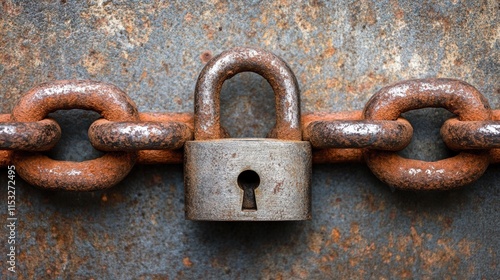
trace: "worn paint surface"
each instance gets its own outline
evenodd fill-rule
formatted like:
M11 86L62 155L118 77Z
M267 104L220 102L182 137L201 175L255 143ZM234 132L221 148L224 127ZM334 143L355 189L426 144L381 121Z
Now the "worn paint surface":
M496 110L500 107L499 60L499 10L497 1L341 1L313 1L300 3L296 1L250 2L244 5L215 0L199 4L187 4L183 1L20 1L2 0L0 8L0 113L9 113L27 90L42 82L58 79L92 79L112 83L128 93L141 112L192 112L194 105L193 92L197 76L210 57L235 46L254 46L270 50L284 59L295 73L301 88L301 104L303 113L354 110L362 110L369 99L380 88L404 79L432 77L450 77L466 81L476 87ZM17 180L19 219L18 278L117 278L121 279L244 278L282 279L291 278L432 278L499 279L500 166L492 164L479 180L459 190L435 193L393 191L374 176L364 164L315 165L312 184L312 220L307 222L263 223L198 223L184 220L182 165L136 166L125 180L111 190L88 193L45 192ZM265 136L273 126L275 112L271 87L256 74L241 74L224 84L221 96L222 125L234 136ZM423 109L402 114L412 123L414 130L413 142L400 154L417 159L437 160L451 155L440 139L439 126L452 115L443 109ZM86 139L86 130L97 116L86 111L73 111L50 114L62 127L62 143L50 154L56 158L87 159L99 156ZM1 169L0 184L6 185L8 171ZM7 191L1 191L0 203L6 202ZM2 265L2 278L11 277Z

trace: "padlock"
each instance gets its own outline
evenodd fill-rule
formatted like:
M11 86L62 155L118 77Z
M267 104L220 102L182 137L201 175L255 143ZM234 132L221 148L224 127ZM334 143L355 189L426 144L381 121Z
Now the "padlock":
M308 141L302 141L299 93L298 83L293 72L283 60L270 52L253 48L235 48L220 54L209 61L200 74L195 90L195 122L194 141L186 142L184 150L185 202L186 219L193 220L230 221L264 221L307 220L311 218L311 192L310 188L312 156L311 146ZM258 73L266 79L274 90L276 103L276 124L268 136L277 139L263 138L224 138L227 134L220 124L220 91L225 80L241 72L247 71Z

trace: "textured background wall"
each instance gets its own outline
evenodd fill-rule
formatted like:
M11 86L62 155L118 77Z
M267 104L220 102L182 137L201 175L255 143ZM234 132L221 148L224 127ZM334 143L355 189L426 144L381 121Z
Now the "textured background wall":
M213 0L202 3L185 3L181 1L22 1L0 0L0 113L9 113L24 92L39 83L59 79L91 79L113 83L128 93L141 111L192 112L195 81L208 56L236 46L258 46L276 53L287 61L296 74L301 85L302 112L361 110L370 97L381 87L404 79L430 77L450 77L464 80L478 88L496 109L500 109L500 25L498 1L395 1L248 1L244 4ZM83 194L40 191L18 180L19 238L18 279L93 279L262 278L266 279L347 278L424 278L499 279L500 224L500 167L492 165L480 180L459 190L424 194L392 190L381 182L362 164L316 165L313 170L313 220L304 222L260 223L213 223L184 221L182 166L136 166L124 181L110 190ZM223 123L234 136L264 136L274 121L273 94L267 82L258 75L242 73L226 83L222 92ZM407 157L435 160L451 154L440 140L439 127L450 114L442 109L425 109L404 114L415 127L414 142L401 153ZM52 116L61 123L64 135L60 145L51 154L54 158L80 160L98 156L86 139L86 129L98 115L86 111L57 111ZM1 169L0 184L6 186L7 170ZM7 204L6 188L0 194L0 205ZM2 279L11 276L1 261ZM3 205L0 214L2 222L8 216ZM0 246L3 261L6 242Z

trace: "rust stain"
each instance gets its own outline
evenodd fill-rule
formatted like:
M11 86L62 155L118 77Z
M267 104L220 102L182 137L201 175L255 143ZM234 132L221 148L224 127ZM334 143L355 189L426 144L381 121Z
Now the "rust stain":
M418 234L415 228L413 226L410 228L411 234L411 236L414 246L416 246L420 247L422 244L422 237L418 235Z
M170 74L170 69L168 63L165 62L165 61L162 61L162 64L161 62L163 69L164 67L165 73L168 77Z
M311 233L308 238L308 249L316 254L320 254L321 250L322 247L324 242L324 238L322 233Z
M90 75L94 76L100 74L104 70L105 70L108 63L106 56L105 56L101 53L94 50L91 50L88 55L84 57L83 61L83 65L87 70Z
M292 278L305 279L307 279L309 274L307 270L302 265L299 261L292 266L291 275Z
M207 38L209 40L214 40L214 37L216 33L216 29L212 26L207 24L204 24L203 27L204 30Z
M212 59L213 57L212 52L210 51L204 51L200 56L200 58L202 62L202 63L206 63Z
M1 3L3 11L4 12L10 16L18 16L22 13L22 9L21 5L18 5L14 3L10 0L2 0Z
M193 266L193 262L191 261L189 257L184 257L182 261L185 267L190 268Z
M372 193L362 194L363 199L360 203L356 205L356 209L372 212L380 212L385 210L386 208L386 201L374 196Z
M375 6L373 2L368 0L359 0L361 1L356 1L351 5L349 5L351 25L352 26L362 25L361 26L364 30L368 24L368 27L377 23Z
M330 232L330 238L325 241L323 229L312 234L308 242L308 247L314 254L318 255L316 260L322 272L334 275L355 275L360 277L368 273L361 268L365 261L376 260L386 264L391 263L398 263L402 265L391 268L392 274L404 279L410 279L414 276L408 267L420 268L430 275L438 267L450 267L451 275L461 265L466 265L478 248L476 243L466 239L459 240L457 247L454 240L443 238L437 239L413 225L408 228L408 235L396 235L390 232L387 238L387 243L382 242L376 243L370 241L363 236L360 223L352 222L349 231L345 236L340 233L340 229L334 227ZM339 265L332 268L331 264L337 262L337 249L343 249L343 254L348 256L346 260L348 266ZM475 267L469 265L468 272L472 275ZM353 269L357 270L355 273L347 272Z
M122 37L118 37L121 43L128 47L132 48L143 45L148 42L153 29L149 17L143 15L137 11L125 5L116 5L112 2L98 2L82 12L80 16L84 19L93 21L96 29L108 36L125 33L128 36Z
M341 236L339 229L335 228L331 231L330 237L333 242L338 244L340 240Z
M147 78L148 74L147 71L144 70L140 76L139 79L139 81L141 81Z

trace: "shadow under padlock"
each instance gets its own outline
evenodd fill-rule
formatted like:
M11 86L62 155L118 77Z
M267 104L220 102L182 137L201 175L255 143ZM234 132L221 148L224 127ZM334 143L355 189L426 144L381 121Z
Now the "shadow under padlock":
M273 54L260 49L236 48L221 54L213 59L205 66L198 79L195 92L195 140L186 142L184 165L185 187L185 202L186 218L194 220L231 221L269 221L306 220L311 218L311 192L310 188L312 155L310 143L302 140L302 131L300 125L300 105L298 84L293 73L285 62ZM220 91L225 80L245 70L257 73L266 79L274 90L276 105L276 124L269 134L270 138L225 138L227 133L220 124Z

